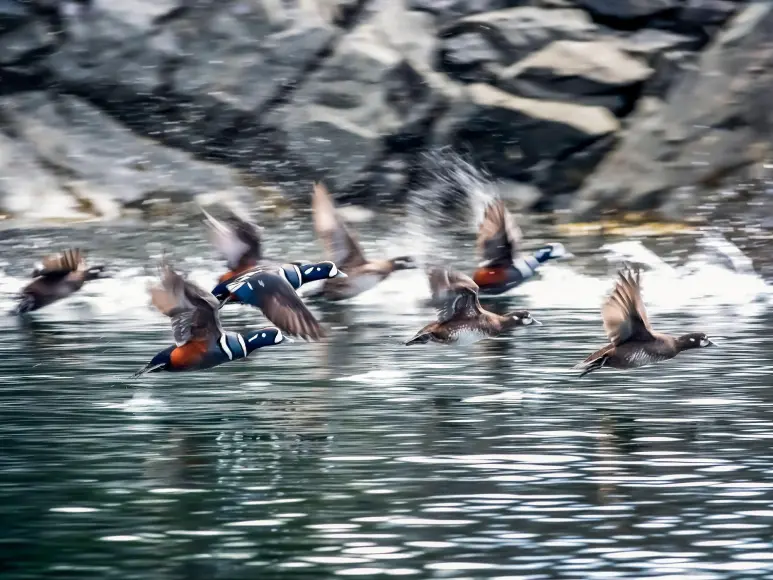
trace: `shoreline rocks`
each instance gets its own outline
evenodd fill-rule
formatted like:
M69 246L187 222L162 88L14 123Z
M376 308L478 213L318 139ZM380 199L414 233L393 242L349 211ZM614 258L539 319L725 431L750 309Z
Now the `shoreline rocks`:
M569 210L573 219L590 219L620 209L654 210L669 218L691 211L722 183L767 160L768 113L762 99L768 86L773 8L762 0L321 0L187 2L183 0L1 0L0 11L0 151L0 211L20 214L47 213L43 206L108 216L158 196L188 201L212 189L251 196L254 181L277 184L289 199L306 203L310 180L326 179L335 195L372 206L399 201L426 176L425 152L451 147L498 178L527 186L530 209Z

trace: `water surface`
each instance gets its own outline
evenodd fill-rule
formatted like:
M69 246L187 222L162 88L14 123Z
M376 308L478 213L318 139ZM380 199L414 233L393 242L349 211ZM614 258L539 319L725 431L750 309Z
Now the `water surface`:
M571 263L551 265L512 297L487 303L495 311L527 307L544 325L465 349L405 347L401 343L434 316L422 303L427 288L419 272L398 273L379 289L346 305L311 304L332 335L326 344L294 343L258 351L253 358L201 373L126 378L172 340L167 320L149 308L146 285L163 248L197 281L210 285L223 267L199 227L160 225L142 229L132 226L6 232L0 243L3 253L0 306L6 310L34 260L49 250L78 242L118 270L118 277L91 284L78 296L22 322L9 317L0 321L0 528L0 568L4 580L36 578L201 579L320 578L343 576L431 578L773 578L773 415L773 341L766 286L756 278L707 263L652 262L645 276L645 296L656 329L669 332L703 330L722 347L687 353L670 362L631 373L600 372L579 381L568 368L605 342L597 308L611 284L618 259L606 260L596 241L564 240L580 257ZM270 254L293 259L320 256L304 220L266 233ZM383 224L363 236L367 252L395 255L422 245ZM473 265L473 238L462 233L422 247L463 267ZM259 312L236 307L224 317L230 329L265 326ZM669 241L657 253L679 255Z

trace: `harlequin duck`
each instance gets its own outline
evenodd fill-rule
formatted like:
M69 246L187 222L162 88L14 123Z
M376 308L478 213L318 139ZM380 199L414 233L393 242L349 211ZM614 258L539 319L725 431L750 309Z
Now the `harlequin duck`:
M342 219L338 213L328 189L322 183L314 183L312 205L314 226L318 237L322 240L329 258L348 274L348 278L325 281L323 289L318 294L331 301L336 301L351 298L374 287L395 271L413 269L418 267L413 257L405 256L390 259L372 260L367 259L353 232Z
M235 360L245 358L259 348L282 343L285 339L279 328L269 327L242 333L224 331L219 318L219 303L214 296L178 274L164 261L161 266L161 283L150 288L151 302L162 314L170 317L175 344L156 354L150 362L136 373L134 377L148 373L164 371L177 372L207 369Z
M87 266L85 259L85 255L80 249L68 249L63 252L45 257L33 270L32 275L33 280L20 292L17 304L13 312L17 314L21 314L37 310L69 296L78 291L86 282L110 276L105 272L105 267L101 265Z
M501 199L496 199L488 204L485 210L483 220L479 228L477 242L478 252L483 260L473 275L474 282L479 286L481 294L498 295L515 288L533 276L540 265L552 259L573 257L561 243L550 243L537 250L530 256L518 255L523 235Z
M300 337L307 340L316 340L324 337L324 331L295 291L307 282L347 277L333 262L305 263L300 261L281 265L262 258L260 228L231 211L226 221L221 222L202 209L213 235L213 242L227 258L229 270L211 292L223 307L227 303L245 304L259 308L268 319L288 335Z
M438 307L438 319L418 332L406 345L421 344L432 342L465 346L487 338L495 337L516 327L541 324L525 310L511 312L503 316L487 311L481 307L478 297L478 287L473 280L464 274L439 268L432 268L427 272L433 296Z
M604 304L601 311L605 331L611 343L592 354L573 368L582 370L580 377L604 367L620 369L631 369L670 359L686 350L715 346L705 333L695 332L676 337L655 332L650 325L640 291L640 273L639 269L633 270L627 265L619 274L619 278L613 291Z

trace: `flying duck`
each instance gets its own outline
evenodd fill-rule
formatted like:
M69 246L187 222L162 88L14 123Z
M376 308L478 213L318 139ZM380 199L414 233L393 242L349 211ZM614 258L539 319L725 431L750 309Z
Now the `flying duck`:
M175 344L156 354L150 362L136 373L135 377L148 373L165 371L176 372L207 369L235 360L246 358L256 349L281 343L285 340L280 328L268 327L243 333L224 331L219 318L219 303L214 296L174 271L165 260L161 265L160 283L150 288L151 301L155 308L171 320Z
M678 337L657 333L651 327L640 292L640 272L627 266L619 272L619 278L613 291L602 307L601 313L604 329L611 343L592 354L573 368L582 370L580 377L602 368L631 369L670 359L686 350L715 346L705 333L697 332L689 333Z
M486 310L482 308L478 298L478 285L465 274L440 268L432 268L427 272L433 297L433 303L437 305L438 316L436 321L426 326L407 342L406 345L423 344L431 342L466 346L484 339L497 336L516 327L541 324L526 310L514 311L502 316Z
M413 269L417 268L415 260L407 255L390 259L372 260L367 259L354 233L339 215L328 190L322 183L315 183L312 198L313 221L317 236L322 240L329 258L347 273L348 278L339 280L327 280L320 294L331 301L336 301L351 298L374 287L395 271Z
M78 291L86 282L97 279L109 277L105 272L105 267L101 265L88 266L85 260L85 255L80 249L68 249L60 253L47 256L38 264L34 268L32 274L33 280L23 288L19 294L14 313L21 314L37 310L69 296Z

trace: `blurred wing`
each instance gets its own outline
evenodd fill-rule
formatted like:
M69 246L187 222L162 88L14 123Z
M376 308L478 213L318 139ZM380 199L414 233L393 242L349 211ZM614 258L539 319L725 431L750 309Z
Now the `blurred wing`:
M256 225L239 216L232 210L225 222L219 221L202 208L205 218L205 223L210 229L212 243L226 259L230 268L236 268L244 258L250 257L256 260L260 259L261 239L261 233Z
M312 198L312 205L314 226L318 236L323 242L330 259L343 270L354 268L364 265L367 261L357 240L337 213L328 189L322 183L315 183Z
M438 322L446 322L456 316L473 316L480 313L481 309L478 299L478 287L472 279L461 273L440 268L431 268L427 273L434 302L438 311Z
M63 276L85 266L85 257L80 249L68 249L60 253L47 256L37 265L33 271L32 277L45 276Z
M477 242L478 246L478 252L487 266L497 266L510 265L518 252L523 235L502 200L497 199L487 206L479 229Z
M613 344L618 345L629 340L647 341L654 339L653 334L641 296L640 289L640 272L627 269L619 272L619 278L613 291L602 308L602 317L605 331L609 339Z
M215 297L191 282L186 280L172 269L168 264L163 263L161 267L161 284L151 287L150 291L152 304L163 314L170 318L176 344L179 346L193 340L206 340L220 335L222 331L218 315L219 302Z
M262 302L261 310L270 321L288 335L295 336L308 340L318 340L324 337L325 333L319 323L289 283L282 277L276 274L264 271L258 271L248 278L249 283L253 286L257 285L261 286Z

